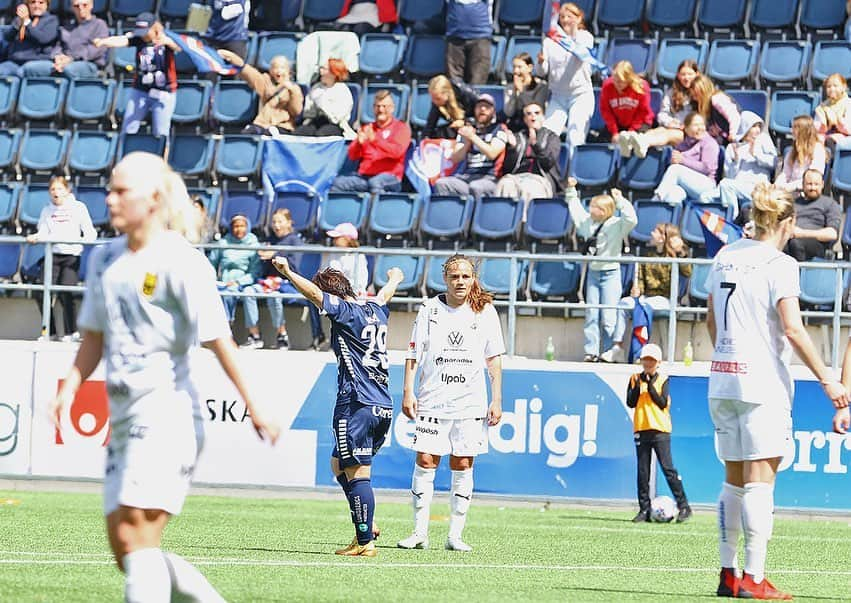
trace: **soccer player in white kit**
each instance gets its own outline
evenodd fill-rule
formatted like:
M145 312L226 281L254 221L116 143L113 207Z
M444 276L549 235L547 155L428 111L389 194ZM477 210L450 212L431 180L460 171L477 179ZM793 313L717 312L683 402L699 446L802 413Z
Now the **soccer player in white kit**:
M212 351L245 402L257 433L275 443L279 428L265 421L252 401L235 361L234 346L209 261L186 240L198 234L198 219L181 178L158 156L146 153L130 153L113 169L107 202L112 226L124 235L93 251L90 261L87 286L79 319L82 341L72 367L50 408L58 427L62 407L72 402L78 389L103 358L106 364L106 384L110 406L111 435L107 450L104 486L104 510L110 544L119 568L125 573L125 600L129 602L169 601L172 595L205 602L223 600L200 572L178 555L160 550L162 532L171 515L180 513L204 436L198 396L190 374L189 352L200 343Z
M709 381L709 406L716 433L718 453L725 464L726 474L718 504L719 550L722 569L717 594L721 596L760 599L792 599L791 595L777 590L764 575L767 546L773 529L774 486L778 465L787 450L793 450L791 410L793 383L789 367L792 347L819 380L828 398L839 408L848 407L848 392L824 365L802 323L799 306L799 269L796 261L782 251L795 229L794 199L790 194L763 184L753 194L754 239L742 239L719 250L706 281L709 294L707 324L714 346ZM746 558L742 578L737 575L737 540L743 527Z
M403 398L403 413L415 422L414 449L417 453L412 482L412 496L415 524L414 533L397 544L401 549L428 548L428 523L436 470L443 455L450 454L451 484L449 533L445 549L466 552L473 550L461 537L473 491L473 461L476 456L488 452L488 426L498 425L502 415L502 378L501 357L505 352L500 322L490 295L481 289L472 259L456 254L446 260L442 274L448 288L446 293L427 300L419 310L414 326L404 373ZM484 373L486 367L490 378L491 401L488 405ZM418 367L421 372L415 395L415 378Z

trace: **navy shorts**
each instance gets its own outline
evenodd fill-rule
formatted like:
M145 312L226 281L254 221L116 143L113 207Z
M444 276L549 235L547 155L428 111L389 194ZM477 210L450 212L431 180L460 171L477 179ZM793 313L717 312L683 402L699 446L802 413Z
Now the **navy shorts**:
M332 456L338 458L340 467L344 468L359 465L371 465L373 457L383 444L392 422L392 408L387 408L362 404L358 402L350 402L346 404L337 404L334 409L333 426L335 445Z

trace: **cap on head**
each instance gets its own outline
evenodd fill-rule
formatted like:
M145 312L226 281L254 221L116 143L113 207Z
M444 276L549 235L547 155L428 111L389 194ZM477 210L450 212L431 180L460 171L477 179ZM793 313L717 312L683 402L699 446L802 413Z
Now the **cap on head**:
M488 104L495 108L495 101L494 97L490 94L486 93L481 93L477 99L477 103L483 102Z
M144 37L148 32L151 27L157 20L155 15L150 12L142 12L135 18L134 22L133 37L139 38Z
M328 236L333 238L342 237L352 240L358 240L358 231L354 224L347 222L345 223L341 223L337 225L331 230L327 231Z
M650 343L643 346L640 351L640 359L649 358L653 358L658 362L662 362L662 351L659 345Z

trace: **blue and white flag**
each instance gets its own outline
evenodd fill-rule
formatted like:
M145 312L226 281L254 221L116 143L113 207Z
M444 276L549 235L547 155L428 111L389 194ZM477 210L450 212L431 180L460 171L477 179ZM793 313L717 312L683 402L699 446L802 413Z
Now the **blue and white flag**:
M168 37L174 41L193 63L199 73L203 73L214 72L224 76L236 75L240 71L237 67L224 61L215 50L198 39L185 34L177 33L167 29L165 32Z
M546 32L546 36L551 39L565 50L573 55L583 62L588 64L594 69L600 71L603 77L608 77L610 70L606 64L595 57L589 48L575 42L564 30L559 23L559 12L561 4L558 0L555 0L549 3L550 9L549 23L547 23L546 14L546 10L542 29Z
M307 191L319 196L324 196L339 173L345 158L347 149L345 140L340 137L309 137L288 136L264 141L262 169L264 185L274 191Z
M641 302L639 297L633 297L634 305L632 319L632 334L630 342L630 347L628 355L628 363L632 363L639 358L642 347L647 344L650 338L653 318L653 311L650 306Z
M699 215L699 221L704 237L708 258L714 257L723 246L742 238L743 234L742 228L735 224L728 221L723 217L708 210L697 207L691 209Z

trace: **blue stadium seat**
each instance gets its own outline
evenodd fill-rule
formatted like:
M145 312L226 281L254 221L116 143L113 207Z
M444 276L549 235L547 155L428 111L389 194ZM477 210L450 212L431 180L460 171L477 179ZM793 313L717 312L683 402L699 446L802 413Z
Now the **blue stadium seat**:
M515 56L523 52L527 52L532 57L533 62L537 62L537 56L542 47L542 40L540 36L512 36L507 43L503 72L505 77L510 81L513 74L513 67L512 62Z
M695 12L697 0L652 0L649 4L647 11L647 21L651 31L683 32L687 38L694 35Z
M834 154L831 172L831 185L834 190L845 195L851 194L851 149L837 149ZM846 231L851 225L851 220L846 220Z
M109 54L109 61L114 67L116 73L116 77L125 77L132 76L135 70L135 59L136 51L134 47L127 46L118 48L110 49Z
M442 15L444 8L444 0L400 0L398 10L399 22L406 26L411 26L417 23L423 23L440 19L441 23L443 22Z
M579 185L583 188L607 188L616 176L620 154L615 145L603 143L578 145L575 149L568 170L569 175L577 179Z
M345 82L350 91L353 101L353 107L351 116L349 120L349 125L354 125L358 118L361 104L361 86L354 82Z
M157 0L109 0L109 12L113 21L129 18L131 19L143 12L154 12L156 9Z
M492 38L491 51L491 62L490 73L491 77L497 80L501 79L501 74L505 58L505 53L507 45L507 39L503 36L495 36Z
M425 257L416 255L379 255L376 259L373 274L372 282L376 290L379 290L388 283L387 273L390 268L397 267L401 269L404 275L404 279L396 289L396 295L406 295L419 296L419 290L423 277L425 265Z
M187 18L189 8L194 0L160 0L158 8L158 12L161 20L166 24L170 24L174 21L183 25Z
M695 247L701 248L705 248L705 240L698 212L692 211L692 207L696 207L701 211L708 211L721 216L729 221L733 220L733 207L725 207L718 201L707 203L694 203L689 201L685 205L682 212L682 222L680 227L683 240Z
M287 29L296 28L296 24L294 23L300 14L302 6L302 0L280 0L280 18L281 22Z
M478 243L504 241L510 245L518 242L525 203L521 200L505 197L482 197L476 201L471 228L471 238Z
M8 130L2 129L0 132L0 169L4 170L8 170L14 166L17 159L21 137L21 130Z
M831 309L834 305L837 291L836 276L835 270L812 267L800 267L800 301L811 306L825 307L825 309ZM810 261L816 262L825 261L820 258L814 258ZM843 297L840 292L840 299Z
M21 244L2 244L0 247L0 279L8 280L12 278L18 271L21 255Z
M502 0L499 7L497 19L503 29L510 31L516 28L521 28L525 30L539 31L541 27L545 0Z
M595 98L594 109L589 125L589 129L590 133L604 134L607 131L605 122L602 117L600 110L600 100L601 88L595 86L594 91Z
M820 101L820 93L813 91L777 91L772 94L769 128L774 133L783 135L791 133L791 124L793 119L800 115L813 115L816 107Z
M42 261L45 254L44 244L34 244L32 245L24 245L21 258L20 268L20 272L25 281L33 282L36 279L41 279L43 267Z
M379 245L386 239L401 239L406 242L414 240L415 231L420 210L420 200L418 196L401 193L381 193L375 200L370 212L368 230L373 241Z
M18 95L20 86L20 79L14 76L5 76L0 78L0 119L5 120L14 117L15 108L17 104Z
M221 202L221 190L217 187L201 188L203 187L188 187L187 190L191 198L197 197L204 205L207 215L214 224L218 224L218 218Z
M562 249L572 228L572 222L567 205L562 198L536 198L531 200L527 209L527 219L524 226L525 241L529 245L534 253L538 246L553 245Z
M510 275L510 259L494 258L486 258L482 260L479 270L479 276L482 288L497 296L509 296L512 286ZM517 282L513 284L520 298L526 281L528 267L528 262L523 259L517 262Z
M368 76L390 77L399 70L407 44L407 36L399 34L373 33L367 33L362 36L361 43L361 52L359 56L359 71Z
M34 232L37 228L38 222L42 209L51 203L48 186L45 182L44 184L29 184L24 187L21 194L19 215L18 220L25 232Z
M271 59L276 56L280 55L284 56L290 61L293 71L296 59L296 53L298 44L304 36L302 32L279 31L273 32L264 32L259 35L259 45L256 63L257 68L263 71L268 71ZM361 62L361 70L364 66Z
M212 83L208 80L179 80L176 94L175 109L171 122L178 124L203 124L206 118L212 91Z
M725 32L744 33L746 0L701 0L697 23L699 32L706 33L716 33L720 34Z
M360 123L367 123L374 122L375 118L373 106L376 93L380 90L386 90L390 91L395 105L395 116L404 121L408 114L408 110L410 87L404 84L384 84L370 83L366 85L361 104Z
M249 220L251 228L254 232L262 232L266 227L266 221L268 210L268 201L262 191L246 190L230 190L224 189L219 225L225 232L229 227L231 218L237 214L245 215Z
M370 206L370 193L329 193L321 205L321 210L318 222L318 229L323 237L326 232L332 229L338 224L348 222L354 224L360 233L365 225Z
M760 49L758 42L751 40L732 40L720 39L712 42L709 53L707 67L707 75L713 79L726 84L729 89L730 84L738 83L745 84L753 81L757 68Z
M811 50L810 44L805 41L792 40L788 41L768 40L763 45L759 68L759 77L764 86L781 85L789 85L794 86L803 85L807 72L810 60Z
M658 223L670 223L676 225L680 222L682 206L673 206L665 202L652 199L636 199L633 203L637 216L638 222L636 226L628 235L631 241L641 244L646 244L650 242L652 232Z
M17 183L11 183L5 182L0 184L0 233L5 234L14 234L15 228L14 221L17 213L20 194L20 185Z
M694 264L691 277L689 279L689 294L690 302L694 305L705 305L708 299L710 292L705 286L706 280L712 265L710 264Z
M425 201L419 226L420 239L421 243L431 248L435 241L451 241L455 243L456 248L466 240L473 209L473 202L471 198L452 195L446 196L433 195Z
M559 173L562 178L566 177L568 168L570 148L568 142L562 142L560 148L558 162Z
M67 131L39 130L28 130L24 134L20 149L19 162L21 170L29 172L46 172L53 173L57 172L63 167L70 137Z
M168 163L173 169L184 177L206 178L210 174L215 150L216 140L209 136L190 134L178 134L173 137L168 150Z
M768 112L768 96L766 92L761 90L726 90L727 94L737 102L742 111L748 110L755 113L766 120Z
M619 174L619 180L622 186L632 191L645 191L655 189L662 177L670 161L671 150L669 146L662 148L650 148L645 159L641 159L634 155L621 163Z
M635 72L649 79L652 77L657 51L657 43L655 39L642 39L614 38L609 43L607 53L606 64L612 67L621 60L628 60L633 66Z
M285 208L290 210L294 230L302 234L305 238L312 239L316 226L320 201L320 197L309 192L299 191L276 191L272 199L269 216L279 209Z
M215 161L215 172L224 178L251 178L258 172L262 155L262 140L258 137L243 135L225 135L221 141Z
M533 300L546 299L552 300L553 298L568 299L577 295L583 265L574 262L556 261L536 261L533 265L530 278L529 289Z
M447 286L443 276L443 268L446 258L444 257L434 256L429 259L428 268L426 272L426 280L425 285L428 296L432 296L446 292Z
M838 73L847 79L851 77L851 42L842 40L834 41L818 41L815 45L812 59L811 72L811 77L815 85L820 85L831 74Z
M676 79L678 67L683 60L690 59L696 61L700 70L704 72L709 50L709 46L705 39L688 39L668 38L662 40L659 50L656 71L658 79L670 82Z
M84 79L71 79L65 106L65 115L72 120L86 122L101 122L106 119L113 105L116 85L114 80Z
M748 19L751 35L771 34L776 35L791 34L791 37L796 37L796 25L799 0L752 0L750 7Z
M24 119L38 121L50 121L60 116L67 92L69 79L61 77L40 77L38 78L24 78L21 84L18 101L17 112L20 117Z
M117 84L114 103L112 112L116 123L120 123L123 119L127 104L128 103L129 93L132 87L132 79L126 79L117 81ZM144 121L148 121L147 116Z
M111 132L76 130L70 142L68 156L68 168L74 173L106 176L112 167L116 154L118 142L118 134Z
M306 23L322 23L335 21L339 16L342 11L344 4L344 0L304 0L302 16Z
M435 75L445 73L447 42L445 36L435 35L414 35L409 38L403 65L408 77L416 79L428 79Z
M655 116L659 113L663 99L664 95L662 89L654 87L650 89L650 94L651 96L650 101L651 107Z
M838 32L842 38L842 31L846 18L846 0L802 0L802 4L799 21L801 33L821 37L825 35L832 39Z
M213 90L212 117L220 126L232 129L240 129L254 119L257 114L258 98L256 92L248 86L246 82L239 80L224 80L220 79Z
M597 9L596 19L597 27L601 30L624 29L629 29L640 28L640 24L644 11L645 0L599 0L599 5Z
M121 135L119 139L117 156L119 160L129 153L136 151L141 151L163 156L164 157L168 140L164 137L155 136L151 134Z
M106 197L108 192L103 186L76 186L73 191L76 199L86 205L94 227L97 230L102 233L108 229L110 225L110 221L109 212L106 201Z
M413 95L410 112L409 121L411 127L415 129L422 129L426 124L428 115L432 104L427 84L419 84L413 90Z

